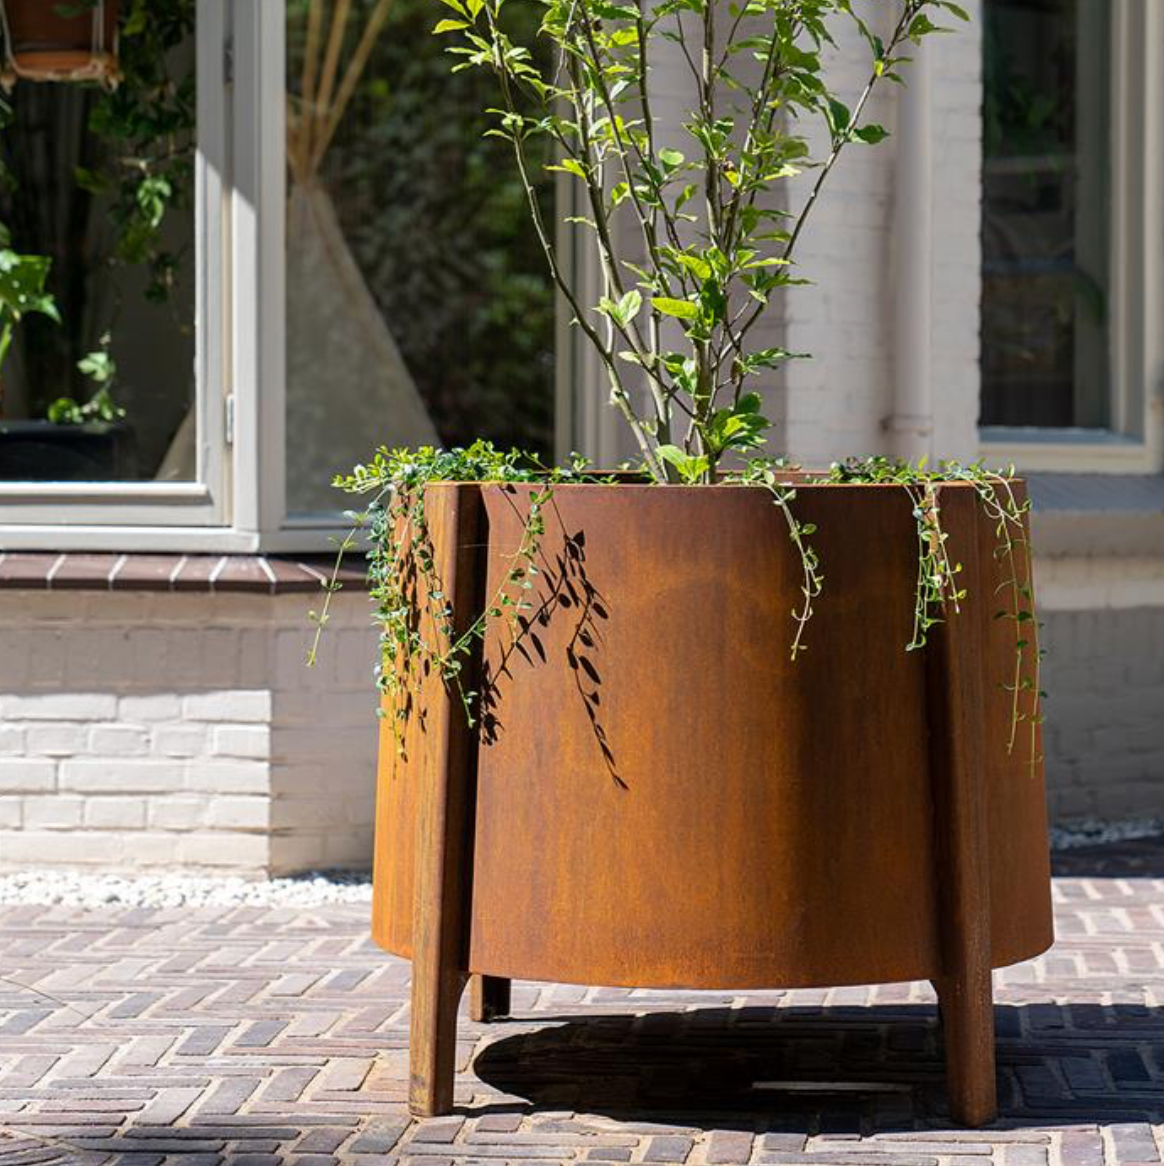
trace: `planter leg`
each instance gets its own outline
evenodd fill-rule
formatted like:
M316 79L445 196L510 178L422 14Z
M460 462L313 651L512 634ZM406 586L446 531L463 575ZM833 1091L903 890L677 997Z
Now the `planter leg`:
M453 1109L458 1005L463 991L465 980L461 973L427 973L414 959L413 969L410 1049L409 1111L414 1116L423 1118L448 1114Z
M937 981L941 1010L950 1116L958 1123L974 1127L989 1124L997 1115L995 1036L991 980L989 971L975 976L949 977Z
M982 598L970 594L960 613L947 612L926 650L927 698L935 823L935 849L942 975L936 979L945 1039L948 1092L952 1119L972 1127L986 1124L997 1116L994 1032L991 984L991 910L986 785L988 779L983 740L985 700L982 653L986 622ZM942 522L951 546L962 560L972 592L980 578L978 502L971 491L948 490L941 495Z
M509 1016L511 1005L511 979L484 975L472 975L470 982L470 991L471 995L470 1014L472 1020L479 1023L486 1023Z
M428 1117L449 1113L453 1106L458 1004L466 982L470 917L477 740L459 700L441 682L433 681L426 692L428 739L416 797L416 868L414 892L409 1107L413 1116ZM479 493L468 486L440 490L428 509L432 530L442 532L434 559L457 622L469 624L477 607L479 559ZM474 659L466 672L470 685L477 664Z

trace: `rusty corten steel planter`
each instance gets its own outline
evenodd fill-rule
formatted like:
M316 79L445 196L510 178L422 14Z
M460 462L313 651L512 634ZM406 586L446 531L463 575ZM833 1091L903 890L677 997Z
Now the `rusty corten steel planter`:
M941 516L968 595L959 614L933 629L926 650L909 654L918 541L908 495L896 486L799 485L796 517L814 524L826 587L807 631L808 653L790 662L791 611L801 606L801 566L782 515L765 490L735 487L559 486L548 509L530 634L512 651L504 624L494 621L484 651L491 711L480 739L435 677L428 680L400 760L386 726L379 772L373 934L380 945L413 961L412 1106L418 1114L451 1107L456 1004L472 974L478 1015L507 1011L508 978L647 987L754 988L933 980L942 998L952 1114L971 1125L991 1119L995 1108L990 969L1035 956L1052 943L1043 777L1025 731L1009 755L1015 624L994 618L1002 575L993 528L968 485L941 486ZM439 572L462 625L467 625L502 581L522 536L530 487L430 486L426 502Z

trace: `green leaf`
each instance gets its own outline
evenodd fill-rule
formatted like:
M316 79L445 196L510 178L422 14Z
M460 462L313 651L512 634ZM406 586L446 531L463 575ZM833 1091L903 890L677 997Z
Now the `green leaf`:
M639 290L633 289L624 294L617 305L620 316L624 323L629 323L636 317L642 305L643 298Z
M829 97L826 106L826 116L830 130L834 138L842 137L849 129L851 118L851 114L847 106L835 98Z
M471 26L467 22L458 20L445 19L438 22L433 31L433 35L437 35L448 32L462 30Z
M705 455L690 455L673 445L661 445L657 451L658 455L677 469L684 482L690 484L697 484L710 467L710 459Z
M46 413L47 420L56 425L80 424L82 420L81 409L77 402L72 398L66 397L60 397L49 404Z
M914 43L919 43L922 37L931 33L947 31L932 23L924 13L920 13L912 20L907 34Z
M705 260L695 255L682 253L676 256L677 261L685 268L689 270L702 282L710 276L712 270L710 264Z
M599 302L599 310L614 320L624 329L632 322L642 305L642 296L639 291L632 289L623 295L617 303L604 295Z
M587 178L587 173L583 167L576 159L566 158L559 164L552 164L544 167L548 171L568 172L584 180Z
M869 124L853 131L853 138L869 145L875 145L885 140L890 135L882 126L875 124Z
M108 351L99 350L90 353L77 362L77 368L82 373L100 384L109 383L116 375L116 365Z
M694 302L665 297L652 297L651 302L654 308L665 315L686 320L693 320L697 318L699 313L698 307Z

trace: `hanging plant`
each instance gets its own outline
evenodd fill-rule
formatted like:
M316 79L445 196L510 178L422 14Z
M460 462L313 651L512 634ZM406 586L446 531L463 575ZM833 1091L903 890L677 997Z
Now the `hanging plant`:
M71 3L54 3L49 0L0 0L0 6L5 42L4 84L8 89L18 80L57 82L98 82L112 86L120 79L118 55L118 20L119 0L77 0Z

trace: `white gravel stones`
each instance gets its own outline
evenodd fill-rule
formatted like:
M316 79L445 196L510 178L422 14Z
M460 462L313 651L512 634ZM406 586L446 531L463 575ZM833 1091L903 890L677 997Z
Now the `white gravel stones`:
M332 904L370 904L372 896L371 876L364 872L325 871L255 882L235 876L215 876L178 873L119 875L78 870L34 869L0 875L0 906L32 905L53 906L60 905L85 909L211 907L308 908ZM1113 821L1089 818L1049 830L1052 850L1063 850L1164 835L1164 817Z
M1051 847L1055 850L1064 850L1116 842L1164 836L1164 817L1129 819L1117 821L1106 821L1096 818L1083 819L1064 826L1052 827L1050 831Z
M109 907L130 908L221 907L300 908L336 904L364 904L372 902L371 878L367 873L319 872L264 881L251 881L238 877L193 875L180 873L119 875L73 870L34 869L0 875L0 906L24 905L65 906L88 909Z

